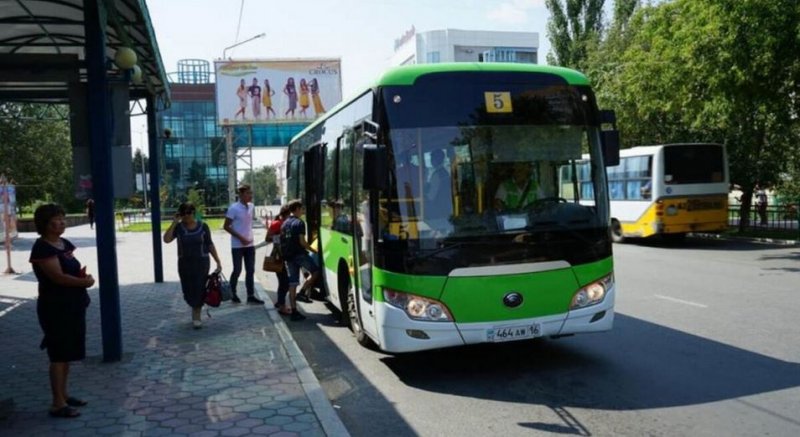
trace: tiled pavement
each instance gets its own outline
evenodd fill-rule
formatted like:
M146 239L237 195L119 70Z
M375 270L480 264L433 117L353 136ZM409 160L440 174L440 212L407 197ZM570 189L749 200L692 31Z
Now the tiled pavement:
M0 435L113 435L136 436L176 435L209 436L271 435L280 436L347 436L347 431L332 408L283 321L269 302L264 306L224 303L207 317L204 312L204 326L200 331L191 329L189 308L183 302L177 281L175 244L164 246L164 283L154 284L150 233L116 233L123 337L123 360L111 364L102 362L98 287L89 290L92 301L87 318L87 359L70 367L70 394L90 401L78 419L50 418L47 414L50 399L47 354L37 348L41 338L35 310L36 282L27 259L35 234L25 233L13 244L12 267L22 275L0 275ZM68 229L64 236L79 246L75 256L87 265L90 272L97 272L93 232L86 225ZM227 235L217 230L213 234L227 273L230 269L230 253ZM262 299L267 296L257 283ZM240 279L240 296L245 293ZM6 270L3 255L0 268ZM258 250L258 260L265 249Z

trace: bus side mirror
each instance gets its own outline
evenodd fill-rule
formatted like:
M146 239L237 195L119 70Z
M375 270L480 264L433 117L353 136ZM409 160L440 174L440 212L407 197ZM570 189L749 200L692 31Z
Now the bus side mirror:
M603 153L605 167L611 167L619 165L620 159L620 149L619 132L616 126L616 115L614 110L600 110L599 113L601 133L601 146ZM610 130L603 130L603 125L611 125Z
M387 154L384 146L373 144L365 144L363 149L364 153L363 172L363 189L368 190L387 190L389 187Z
M620 155L619 130L608 130L606 131L601 131L601 144L603 153L604 161L606 167L611 167L619 165L620 161Z

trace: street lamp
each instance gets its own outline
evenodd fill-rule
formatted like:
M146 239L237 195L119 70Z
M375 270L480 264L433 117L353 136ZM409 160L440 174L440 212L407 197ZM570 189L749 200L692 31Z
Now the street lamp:
M246 40L239 42L228 47L224 48L222 58L224 61L226 58L226 51L235 47L242 45L246 43L266 36L266 33L261 33Z

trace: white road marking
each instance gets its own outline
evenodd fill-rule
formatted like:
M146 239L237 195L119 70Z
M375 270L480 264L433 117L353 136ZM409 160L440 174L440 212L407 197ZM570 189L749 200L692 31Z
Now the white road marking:
M16 308L23 304L26 301L22 300L5 298L0 298L0 303L12 304L10 306L0 312L0 317L2 317Z
M693 302L684 300L661 295L654 295L655 297L666 300L678 303L680 303L697 307L702 308L708 308L708 306L703 304Z

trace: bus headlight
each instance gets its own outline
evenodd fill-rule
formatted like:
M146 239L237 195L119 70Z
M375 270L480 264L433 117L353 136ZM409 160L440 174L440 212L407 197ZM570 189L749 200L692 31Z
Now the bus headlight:
M576 292L573 297L570 306L570 310L583 308L597 304L603 301L607 291L613 284L613 275L608 275L583 287Z
M383 288L384 297L387 303L404 311L411 319L422 321L446 322L453 321L451 314L444 304L436 300L408 293L398 291L387 288Z

